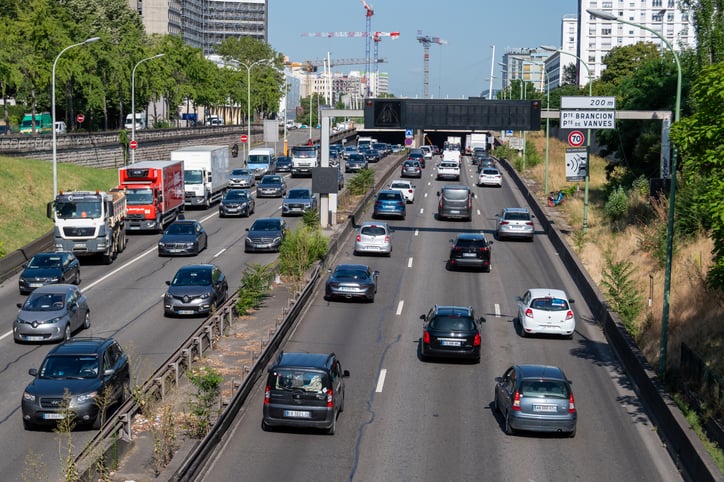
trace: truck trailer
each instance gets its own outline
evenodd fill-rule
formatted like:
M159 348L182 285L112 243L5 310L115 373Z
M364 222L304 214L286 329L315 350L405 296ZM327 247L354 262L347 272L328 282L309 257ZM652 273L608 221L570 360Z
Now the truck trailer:
M171 160L184 162L185 206L202 206L207 209L213 203L221 200L228 186L229 174L229 147L218 146L191 146L178 149L171 152Z
M100 255L106 264L110 264L126 247L126 227L127 205L125 192L113 190L108 192L91 191L60 192L53 202L47 204L47 216L54 221L54 246L56 251L68 251L80 256Z
M125 191L127 199L127 231L143 231L162 232L165 226L177 219L179 213L184 210L185 197L184 182L184 163L180 161L162 160L158 161L146 161L119 168L119 182L118 189Z

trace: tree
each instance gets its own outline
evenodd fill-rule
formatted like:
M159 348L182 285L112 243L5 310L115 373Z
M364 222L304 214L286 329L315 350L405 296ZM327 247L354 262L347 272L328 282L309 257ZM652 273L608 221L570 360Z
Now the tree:
M578 70L575 63L569 64L564 67L563 71L563 75L562 84L564 85L573 84L577 84L577 72Z
M697 45L697 57L700 65L703 66L724 61L724 2L721 0L681 0L681 5L682 9L689 9L693 10L693 22L696 33Z

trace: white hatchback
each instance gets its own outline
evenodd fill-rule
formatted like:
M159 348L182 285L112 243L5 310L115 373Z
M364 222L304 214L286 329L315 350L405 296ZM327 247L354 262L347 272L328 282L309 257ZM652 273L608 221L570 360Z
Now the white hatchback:
M544 288L527 289L523 295L516 298L518 315L518 320L523 337L534 334L549 334L562 335L568 338L572 338L575 330L575 317L570 305L575 301L569 298L563 290Z
M414 199L416 186L413 185L410 181L399 179L391 181L388 189L400 191L405 199L407 203L413 203Z

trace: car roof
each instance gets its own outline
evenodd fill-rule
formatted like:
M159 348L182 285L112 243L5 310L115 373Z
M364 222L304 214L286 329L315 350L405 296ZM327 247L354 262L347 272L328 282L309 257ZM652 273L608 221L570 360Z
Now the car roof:
M559 367L549 365L529 364L524 364L522 365L516 365L521 374L521 378L543 378L563 380L567 380L566 376Z
M562 290L558 289L542 288L534 288L528 290L533 298L547 297L560 298L568 300L566 293Z
M276 363L272 369L285 367L308 368L319 368L323 369L327 367L329 361L335 357L335 353L330 353L326 354L322 353L282 352L277 359Z
M178 269L177 274L178 272L187 271L197 271L212 270L216 268L216 265L210 264L191 264L189 265L185 265Z
M411 185L412 183L411 181L403 179L395 179L391 181L391 184L398 183L402 183Z
M253 224L256 224L256 222L265 222L269 221L280 222L282 221L282 218L278 217L268 217L264 218L257 218L254 222Z
M369 270L369 266L362 264L355 264L349 263L351 264L341 264L337 265L335 269L341 269L360 270Z
M459 184L447 184L443 186L442 185L441 190L465 190L470 191L470 189L467 185Z
M365 221L360 224L360 228L368 226L378 226L387 227L387 223L386 222L374 221Z
M446 305L434 305L434 312L437 314L458 315L469 316L472 312L472 307L468 306Z
M170 224L194 224L198 222L197 220L191 219L178 219L174 221Z
M74 337L56 346L47 354L61 355L96 354L104 346L113 343L114 339L113 338L91 337Z
M45 285L34 290L33 293L34 294L50 293L48 294L56 293L64 293L70 288L76 288L76 286L71 284L54 283L54 284Z

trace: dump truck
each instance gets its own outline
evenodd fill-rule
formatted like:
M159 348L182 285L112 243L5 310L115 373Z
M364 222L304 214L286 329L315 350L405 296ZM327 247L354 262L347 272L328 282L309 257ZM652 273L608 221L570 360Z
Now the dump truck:
M127 200L124 191L112 190L107 192L95 191L60 192L55 199L47 205L47 216L54 221L54 246L56 251L69 251L78 256L101 256L105 263L109 264L125 249L127 241L126 232Z
M184 174L184 165L182 161L160 160L156 161L145 161L119 168L119 182L118 189L125 191L127 199L127 231L143 231L162 232L165 226L177 219L179 213L183 212L185 203Z
M229 147L218 146L191 146L178 149L171 152L171 160L184 162L185 206L202 206L208 209L211 204L222 199L228 186L229 176Z

